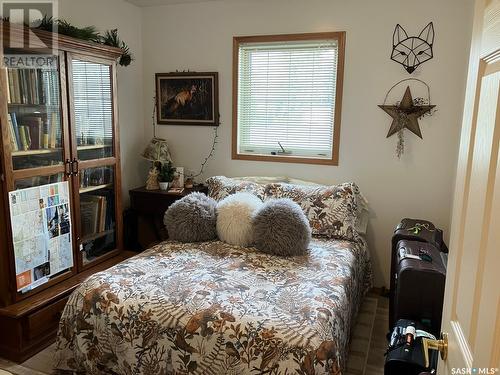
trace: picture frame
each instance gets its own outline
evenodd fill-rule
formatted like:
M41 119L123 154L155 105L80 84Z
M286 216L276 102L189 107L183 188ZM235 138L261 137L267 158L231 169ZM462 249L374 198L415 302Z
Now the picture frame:
M156 73L155 77L156 87L156 103L157 123L168 125L186 125L219 126L218 77L218 72L175 72L173 73Z

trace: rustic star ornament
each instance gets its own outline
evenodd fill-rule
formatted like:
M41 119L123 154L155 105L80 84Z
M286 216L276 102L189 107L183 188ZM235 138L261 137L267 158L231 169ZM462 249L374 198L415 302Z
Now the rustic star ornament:
M387 135L387 138L401 130L406 128L421 138L422 136L418 121L418 118L430 111L436 106L434 105L414 105L409 85L407 87L405 93L399 105L378 105L382 109L393 118L391 126Z

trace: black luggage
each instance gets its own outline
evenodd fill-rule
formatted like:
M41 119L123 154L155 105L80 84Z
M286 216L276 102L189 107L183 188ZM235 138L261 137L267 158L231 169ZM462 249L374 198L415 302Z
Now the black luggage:
M428 355L428 366L426 363L425 354L423 348L422 341L423 337L436 338L428 336L419 323L411 320L401 319L397 321L390 338L390 343L386 353L386 358L384 368L384 375L418 375L424 372L434 372L437 368L438 356L438 352L433 350L429 350ZM417 329L414 341L410 346L406 345L405 328L410 325Z
M448 249L443 240L443 233L441 229L435 227L435 226L432 222L425 220L419 219L403 218L395 230L392 239L392 249L394 250L397 243L403 239L430 243L443 253L448 253Z
M440 331L443 303L445 285L446 269L439 252L432 244L414 241L400 240L397 245L397 261L395 274L394 307L392 320L395 321L401 318L411 319L422 323L428 331L439 337Z
M446 254L448 250L443 240L442 232L429 221L404 218L397 227L392 238L391 265L391 279L389 313L389 330L393 328L397 320L401 318L415 319L427 325L430 332L439 336L444 292L446 269ZM410 256L402 260L401 254L402 246ZM419 259L411 259L412 256Z

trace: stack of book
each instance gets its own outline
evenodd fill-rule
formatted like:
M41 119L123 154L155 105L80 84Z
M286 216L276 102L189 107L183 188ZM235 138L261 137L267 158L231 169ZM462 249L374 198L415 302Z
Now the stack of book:
M8 103L25 104L42 104L46 102L46 94L43 90L43 79L44 72L40 69L16 69L8 68L8 84L9 82L8 99Z
M58 126L57 119L57 114L53 112L48 116L44 117L35 115L29 116L23 116L18 119L17 114L13 112L8 115L10 137L12 149L14 151L20 151L46 149L54 149L57 145L57 130ZM45 118L50 117L50 122Z
M84 194L80 196L80 212L83 237L88 237L106 231L107 209L107 198L103 196Z

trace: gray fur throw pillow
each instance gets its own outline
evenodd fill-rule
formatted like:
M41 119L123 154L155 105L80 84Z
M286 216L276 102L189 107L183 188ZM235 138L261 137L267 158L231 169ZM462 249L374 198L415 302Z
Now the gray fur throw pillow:
M217 238L216 225L216 201L202 193L194 192L173 203L167 210L164 216L164 222L170 239L181 242L199 242L212 240Z
M265 202L256 212L253 217L255 244L256 248L264 252L276 255L285 256L305 255L311 239L311 229L308 220L299 205L289 199L272 199Z

